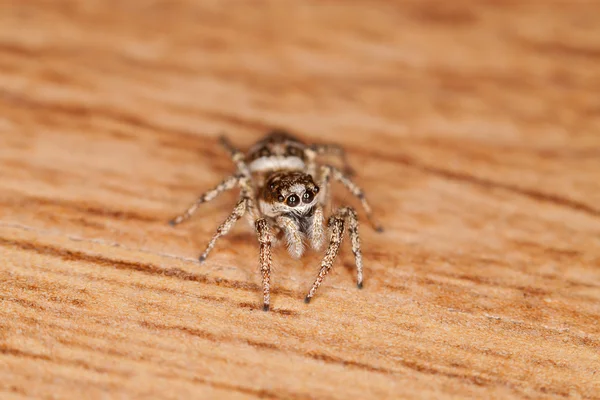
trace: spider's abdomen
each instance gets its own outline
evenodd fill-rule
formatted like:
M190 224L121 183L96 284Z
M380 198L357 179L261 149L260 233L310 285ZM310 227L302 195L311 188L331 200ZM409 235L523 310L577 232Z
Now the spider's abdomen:
M306 164L306 157L304 152L306 145L294 137L284 132L273 132L263 140L259 142L250 149L246 156L246 161L251 172L261 172L285 169L288 170L300 170L305 168Z
M294 170L300 170L305 168L305 163L303 159L299 157L270 156L269 156L258 158L249 163L249 168L252 173L258 172L262 172L285 169Z

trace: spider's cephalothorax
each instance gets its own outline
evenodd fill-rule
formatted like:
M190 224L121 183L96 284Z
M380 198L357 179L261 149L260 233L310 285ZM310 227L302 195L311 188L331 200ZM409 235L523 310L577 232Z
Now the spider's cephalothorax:
M291 255L296 258L302 256L306 243L315 249L320 249L325 237L324 218L324 207L327 201L331 177L340 182L360 200L368 218L377 231L383 230L373 220L370 207L361 189L352 182L344 151L339 146L323 144L307 145L287 133L276 131L251 147L245 154L239 151L223 136L220 141L229 152L238 170L214 188L203 195L182 214L171 221L173 226L189 218L202 203L212 200L221 192L238 186L241 190L240 198L233 211L220 226L199 259L204 261L220 236L225 235L242 216L246 215L254 226L260 243L260 264L263 281L264 310L268 310L270 302L271 245L280 240L284 240ZM341 207L330 216L327 223L329 230L329 243L317 277L304 301L309 302L331 268L337 255L346 229L350 237L357 268L357 284L360 289L363 283L362 260L356 211L349 207ZM344 170L317 162L318 155L338 155L344 163Z

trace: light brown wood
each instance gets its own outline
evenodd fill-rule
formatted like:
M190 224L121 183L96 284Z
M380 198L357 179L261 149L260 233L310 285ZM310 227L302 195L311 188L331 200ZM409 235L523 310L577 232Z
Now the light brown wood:
M249 398L298 399L407 398L600 398L600 8L594 2L443 2L233 1L1 0L0 17L0 398ZM288 129L307 141L342 142L386 232L376 235L360 215L365 267L365 289L356 290L352 253L347 239L335 268L309 306L302 301L317 272L320 253L294 261L281 248L275 252L273 312L262 312L257 240L245 223L219 242L204 266L195 260L236 201L234 192L202 207L194 219L174 229L165 223L234 168L215 138L222 131L244 149L274 126ZM338 203L358 204L338 186Z

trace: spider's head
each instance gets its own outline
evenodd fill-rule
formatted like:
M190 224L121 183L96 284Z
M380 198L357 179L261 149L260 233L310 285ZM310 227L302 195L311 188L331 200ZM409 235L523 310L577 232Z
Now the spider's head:
M297 171L282 171L271 174L262 189L260 198L261 208L267 215L272 215L284 213L305 214L316 204L319 187L315 184L311 175Z

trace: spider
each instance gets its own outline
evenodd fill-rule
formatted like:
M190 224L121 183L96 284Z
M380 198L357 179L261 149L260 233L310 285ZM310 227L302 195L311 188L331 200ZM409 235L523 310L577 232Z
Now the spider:
M379 232L383 231L373 218L371 208L362 190L349 177L352 173L342 148L332 144L316 144L308 145L286 132L273 131L243 154L224 136L220 136L219 142L229 153L237 168L236 172L202 195L182 214L171 220L170 224L174 226L190 218L197 210L200 205L214 199L222 192L239 187L240 197L232 212L219 227L199 258L200 263L204 262L220 237L226 235L239 219L246 215L255 229L260 245L259 260L263 286L263 310L268 312L270 305L271 258L271 246L285 240L290 255L295 258L301 257L307 244L317 250L321 248L326 235L324 224L324 208L328 200L330 182L332 178L340 183L359 199L371 224ZM357 271L357 285L360 290L363 286L363 268L357 214L353 208L346 206L337 209L328 219L329 243L316 279L304 301L309 303L331 268L339 251L346 227L351 240ZM327 164L318 163L317 158L322 155L332 155L340 158L344 166L343 170Z

